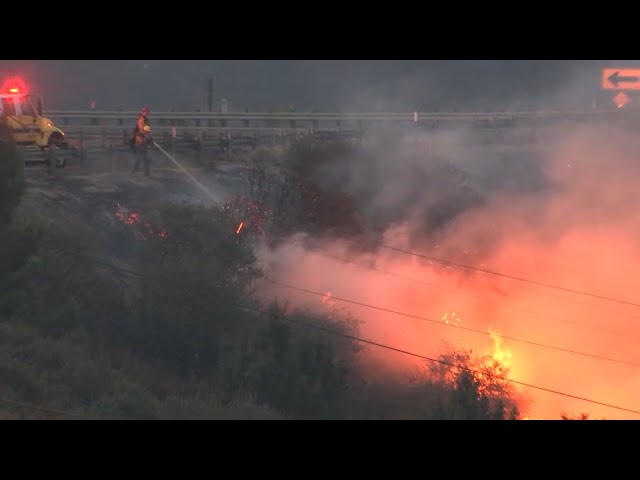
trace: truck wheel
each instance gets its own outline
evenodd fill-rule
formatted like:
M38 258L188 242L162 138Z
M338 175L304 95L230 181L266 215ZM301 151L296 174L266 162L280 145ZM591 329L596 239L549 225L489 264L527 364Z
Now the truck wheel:
M61 150L65 147L64 140L57 135L52 135L48 142L49 156L49 164L52 168L54 166L57 168L64 168L66 164L66 160L65 155L61 154Z

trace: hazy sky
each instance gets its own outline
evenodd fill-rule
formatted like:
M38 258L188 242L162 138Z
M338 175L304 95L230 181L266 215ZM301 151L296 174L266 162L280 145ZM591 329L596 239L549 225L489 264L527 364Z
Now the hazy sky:
M40 93L45 96L45 109L88 109L91 100L96 100L98 109L138 109L142 104L156 110L206 108L206 78L213 75L216 80L216 107L222 97L228 99L231 109L263 111L269 108L283 108L294 103L296 110L352 111L457 109L531 108L546 106L588 106L599 95L600 71L603 66L633 66L637 61L561 60L430 60L382 60L378 61L334 60L45 60L0 60L0 79L12 75L21 75Z

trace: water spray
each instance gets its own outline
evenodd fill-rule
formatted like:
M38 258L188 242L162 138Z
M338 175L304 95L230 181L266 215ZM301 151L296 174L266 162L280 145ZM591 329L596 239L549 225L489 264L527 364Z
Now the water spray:
M215 205L217 202L211 191L201 183L181 164L171 155L158 144L154 140L153 145L155 146L185 174L191 179L196 186L206 193L208 197L212 200Z

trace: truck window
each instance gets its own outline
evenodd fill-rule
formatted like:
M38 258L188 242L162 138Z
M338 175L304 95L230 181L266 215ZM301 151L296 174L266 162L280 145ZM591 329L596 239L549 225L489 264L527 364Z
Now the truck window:
M23 116L31 116L35 117L36 113L28 97L21 97L19 100Z
M15 116L16 112L13 98L6 98L2 99L2 105L4 112L5 116Z

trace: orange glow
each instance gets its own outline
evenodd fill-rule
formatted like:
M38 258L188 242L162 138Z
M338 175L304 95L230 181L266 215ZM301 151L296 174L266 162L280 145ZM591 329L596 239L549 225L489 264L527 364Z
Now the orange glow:
M489 332L494 344L494 351L492 355L492 358L501 365L506 368L511 367L512 361L512 354L511 350L504 345L503 340L496 331L489 327Z
M329 306L330 307L335 307L337 303L332 297L334 297L333 296L332 292L327 292L327 294L323 297L322 298L322 303Z
M443 267L419 258L382 249L372 252L354 253L353 245L336 240L324 242L321 249L309 250L293 242L262 254L271 266L270 277L286 283L321 292L330 284L334 296L427 318L432 322L344 303L344 310L360 321L358 334L369 340L432 358L455 347L490 357L508 370L508 378L540 387L636 410L640 391L640 368L501 338L498 334L537 343L636 363L640 362L640 308L506 278ZM556 131L541 166L554 191L501 192L454 221L430 243L421 235L411 214L384 233L383 244L523 278L638 303L640 244L636 241L640 230L640 191L637 187L640 165L637 161L640 139L616 126L573 126L568 130ZM591 418L640 419L638 415L514 384L513 389L527 398L523 416L530 419L559 419L563 413L573 416L585 412ZM366 350L375 371L381 364L398 379L427 362L373 347ZM300 306L323 308L317 297L274 287L270 293ZM487 334L469 332L451 325L479 330ZM336 260L343 257L353 264Z
M154 227L149 221L143 220L138 212L132 212L118 204L117 205L117 209L114 216L121 222L127 225L135 226L135 237L145 240L152 238L168 238L168 234L166 230L161 229L159 230Z
M623 92L619 92L613 99L617 107L617 108L621 109L622 108L631 102L631 100L628 95L627 95Z
M445 324L450 325L455 325L453 326L459 325L461 321L461 317L456 317L456 313L454 311L450 316L449 313L445 313L441 320L443 320Z
M237 228L236 233L238 235L242 229L244 225L244 221L241 221Z

